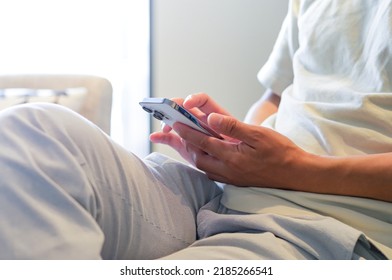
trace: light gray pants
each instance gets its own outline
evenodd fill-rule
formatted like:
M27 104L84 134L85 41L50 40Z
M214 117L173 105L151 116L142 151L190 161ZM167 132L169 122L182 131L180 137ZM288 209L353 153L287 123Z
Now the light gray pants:
M142 161L115 143L94 125L67 109L54 105L37 104L16 107L0 112L0 215L0 259L151 259L164 257L178 259L255 259L259 258L272 259L313 259L319 256L303 249L293 243L268 232L251 228L258 219L242 219L240 213L233 212L220 205L221 189L202 173L186 165L176 162L158 154L154 154ZM215 233L197 242L197 226ZM222 226L222 232L206 223L209 219ZM231 223L230 214L235 218Z
M196 227L195 220L198 209L220 193L220 189L203 174L187 166L164 161L158 162L142 161L112 141L95 126L68 110L54 105L29 105L6 110L0 113L0 169L2 174L0 180L0 259L99 259L148 259L161 257L188 246L196 240Z

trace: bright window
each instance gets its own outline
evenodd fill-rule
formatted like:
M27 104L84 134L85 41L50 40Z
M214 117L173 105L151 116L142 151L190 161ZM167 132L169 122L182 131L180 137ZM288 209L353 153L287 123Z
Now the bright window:
M148 115L139 107L138 102L144 97L149 95L149 1L142 0L0 0L1 14L0 21L1 50L0 55L0 74L54 73L87 74L98 75L108 78L112 83L114 91L112 122L112 137L123 146L141 156L147 154L149 150L148 134L149 130L149 124Z

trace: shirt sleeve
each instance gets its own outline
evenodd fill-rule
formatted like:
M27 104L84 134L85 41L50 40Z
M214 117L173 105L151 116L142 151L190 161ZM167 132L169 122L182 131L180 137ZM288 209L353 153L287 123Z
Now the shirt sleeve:
M292 84L294 76L293 73L293 56L298 47L298 29L297 22L299 6L300 6L299 1L290 0L288 12L283 23L280 31L272 51L267 61L258 73L257 77L260 83L266 88L270 89L275 93L279 95L290 85Z

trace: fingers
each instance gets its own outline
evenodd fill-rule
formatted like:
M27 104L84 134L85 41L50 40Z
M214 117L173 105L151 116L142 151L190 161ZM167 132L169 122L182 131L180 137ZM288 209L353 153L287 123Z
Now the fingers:
M224 183L234 182L239 177L237 173L232 170L228 160L224 158L228 157L232 158L236 156L233 151L229 151L225 148L225 153L218 155L217 157L206 152L200 149L196 146L188 143L186 143L188 153L191 155L191 163L200 170L204 171L208 177L212 180L217 181Z
M156 144L164 144L169 146L178 152L183 158L189 162L189 163L194 164L193 160L194 156L193 148L191 149L178 135L174 133L157 132L150 134L150 141Z
M175 123L173 128L177 133L185 142L188 147L187 148L188 152L191 148L189 148L193 146L200 150L204 153L216 157L218 156L221 157L221 154L233 149L233 143L227 142L223 140L213 137L207 135L201 132L195 130L183 124L179 123Z
M169 133L172 129L169 125L165 124L162 120L161 123L161 128L162 132L167 133Z
M237 139L244 142L250 146L252 146L260 141L262 136L262 128L258 126L249 125L242 122L232 117L213 113L208 116L208 125L214 130L220 134L225 135L231 138Z
M197 108L201 111L206 115L208 115L211 113L215 112L220 114L229 115L231 115L217 103L210 97L207 94L203 93L199 93L197 94L189 95L184 101L183 106L187 109Z
M214 180L216 179L221 182L226 181L222 175L221 177L222 171L222 166L224 170L224 167L221 160L201 149L197 146L192 144L187 141L183 140L184 146L190 158L189 162L199 169L204 171L208 176L209 178Z
M170 99L178 104L178 105L182 106L184 102L184 99L183 98L175 97L177 98L172 98Z
M159 132L155 132L150 135L150 141L157 144L165 144L170 146L175 149L177 149L181 147L182 145L180 138L176 135L171 133Z

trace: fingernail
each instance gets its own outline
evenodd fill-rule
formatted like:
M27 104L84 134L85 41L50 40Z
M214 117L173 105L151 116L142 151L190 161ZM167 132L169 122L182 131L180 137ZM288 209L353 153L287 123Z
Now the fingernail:
M185 98L184 102L191 99L193 96L194 95L189 95Z
M208 116L208 124L211 126L217 127L221 126L221 124L223 120L223 116L219 114L215 113L213 113Z

